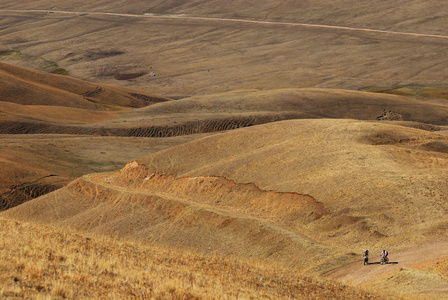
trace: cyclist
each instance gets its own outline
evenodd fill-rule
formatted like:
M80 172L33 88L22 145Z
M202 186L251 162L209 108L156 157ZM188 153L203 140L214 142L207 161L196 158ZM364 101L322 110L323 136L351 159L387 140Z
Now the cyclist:
M364 265L368 264L368 260L369 250L365 250L363 253L364 261Z
M385 263L387 263L389 259L388 256L388 251L387 251L384 249L383 249L380 256L382 257L380 258L383 258Z

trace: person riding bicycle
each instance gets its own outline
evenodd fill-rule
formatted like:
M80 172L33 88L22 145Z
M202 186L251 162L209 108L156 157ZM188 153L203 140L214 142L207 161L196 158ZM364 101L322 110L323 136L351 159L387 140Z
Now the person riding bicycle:
M365 250L363 254L364 260L364 265L367 264L368 264L368 260L369 250Z
M380 255L384 260L386 262L389 260L388 255L388 251L387 251L384 249L383 248L381 255Z

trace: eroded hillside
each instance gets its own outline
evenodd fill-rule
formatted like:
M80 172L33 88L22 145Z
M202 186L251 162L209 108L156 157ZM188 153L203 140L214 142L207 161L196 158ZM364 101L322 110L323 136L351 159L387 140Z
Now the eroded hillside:
M112 234L156 244L212 253L254 258L318 273L322 273L359 258L356 253L367 247L387 247L397 251L421 242L444 238L448 226L444 218L447 212L446 186L448 158L446 151L434 151L426 146L431 144L448 145L448 137L444 134L395 125L351 120L293 120L262 125L207 137L160 151L130 164L118 172L84 176L62 189L7 211L1 215L22 219L53 223L101 233Z

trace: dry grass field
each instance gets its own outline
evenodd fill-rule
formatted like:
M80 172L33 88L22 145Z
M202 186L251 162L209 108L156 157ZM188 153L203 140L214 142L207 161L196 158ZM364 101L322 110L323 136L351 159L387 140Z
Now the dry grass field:
M133 243L98 235L84 234L67 229L59 229L52 227L5 219L0 219L0 271L0 297L8 299L30 298L37 299L59 299L63 298L80 299L213 299L221 298L240 299L277 299L281 298L294 299L343 298L352 299L384 299L374 293L361 290L327 280L319 279L268 264L200 254Z
M319 119L315 120L304 119L270 123L213 135L163 150L128 164L121 171L86 175L63 188L3 212L1 216L24 221L35 221L110 236L191 252L252 260L321 275L333 270L357 267L363 268L364 281L379 281L374 286L381 286L383 276L401 276L403 282L419 282L415 272L421 272L425 264L437 266L445 262L448 252L437 250L429 257L424 250L407 256L403 254L419 245L438 244L434 249L445 249L448 226L445 216L448 210L446 196L447 136L444 130L433 132L394 124L368 121ZM366 247L373 249L387 247L397 260L398 265L365 267L360 264L359 254ZM430 285L432 277L440 287L421 289L421 295L436 297L447 292L446 279L437 272L428 272ZM406 290L395 284L390 290L397 295L406 295ZM332 277L350 282L346 277L337 275ZM402 272L403 267L409 268L409 272Z
M30 298L269 299L375 299L379 298L440 299L448 293L448 126L447 17L442 1L401 0L388 3L377 0L367 3L351 0L323 1L159 1L77 1L1 1L0 7L0 298ZM380 249L389 249L392 264L378 265ZM361 254L367 248L371 250L371 265L361 265Z
M144 14L193 16L200 17L237 18L247 20L318 24L446 36L446 12L440 9L444 1L428 2L404 0L387 3L378 0L367 4L353 0L296 2L267 0L256 4L230 1L218 4L214 1L190 1L161 2L133 1L132 5L107 1L97 1L93 4L86 1L66 1L64 5L51 1L17 1L1 4L0 9L26 9L131 13L137 16L125 16L0 11L1 45L5 54L1 56L2 60L38 69L52 71L63 68L71 76L90 81L126 86L166 96L180 97L238 90L256 89L262 90L309 87L352 89L377 86L391 88L400 85L419 84L425 86L443 87L447 77L446 63L448 39L326 28L195 19L171 18L167 19L144 17Z

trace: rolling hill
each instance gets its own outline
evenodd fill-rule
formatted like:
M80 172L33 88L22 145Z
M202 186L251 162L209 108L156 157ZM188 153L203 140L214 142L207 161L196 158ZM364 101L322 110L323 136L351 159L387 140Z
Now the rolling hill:
M159 1L85 1L19 0L0 3L0 216L1 255L0 297L149 297L189 299L208 298L408 298L439 299L448 293L448 189L448 89L446 85L447 16L442 1L401 0L388 3L376 0L367 3L351 0L323 1ZM392 264L377 264L377 250L388 248ZM362 250L371 249L371 265L361 265Z
M139 141L128 139L96 139L92 131L85 130L82 126L97 124L114 118L117 110L130 109L149 105L160 102L169 101L169 99L125 88L94 84L66 76L50 74L0 62L0 78L2 82L0 89L0 133L7 135L1 135L0 174L0 210L6 209L59 188L75 178L89 172L103 170L116 170L128 161L166 145L170 145L176 141ZM44 128L58 128L62 126L78 128L77 136L22 135L28 133L51 133L51 130L40 130ZM115 146L126 146L127 151L114 151ZM82 133L91 135L81 137Z
M291 119L347 118L401 122L402 125L431 131L441 131L447 123L448 109L444 102L393 95L353 91L318 89L287 89L283 90L235 92L192 97L171 101L165 98L121 88L105 86L100 91L98 86L65 76L50 74L2 63L2 69L11 84L2 86L2 100L0 104L0 133L9 134L3 138L2 156L3 162L2 207L11 207L60 187L75 178L93 171L117 170L128 161L161 149L160 145L172 145L198 138L197 134L205 134ZM180 137L166 142L159 140L141 142L134 139L139 137L150 138ZM29 134L52 135L35 138L8 138L13 134ZM126 145L126 151L112 150L111 140L116 145ZM95 87L99 93L87 96L82 91ZM24 81L29 83L22 94L17 87L23 88ZM144 150L148 143L155 145L153 150ZM59 93L66 93L68 98L60 97ZM90 151L83 150L92 147L98 150ZM137 109L131 105L146 106ZM16 176L10 176L11 172L18 172ZM79 141L78 147L71 141ZM62 139L54 134L65 135ZM113 157L105 153L114 153ZM102 135L109 139L101 139Z
M448 137L444 134L389 124L362 121L321 119L323 120L292 120L261 125L206 137L158 152L129 164L119 172L84 176L64 188L2 213L3 216L63 225L99 233L116 234L128 238L169 246L254 258L317 272L323 272L357 258L347 254L368 246L377 248L386 246L397 251L424 241L442 238L446 233L446 175Z
M116 107L117 109L121 107L141 107L168 100L167 98L159 97L151 94L143 93L130 89L91 83L66 76L37 71L0 62L0 79L2 82L0 89L0 101L26 105L40 105L70 107L93 110L105 110ZM76 119L81 119L78 115Z

